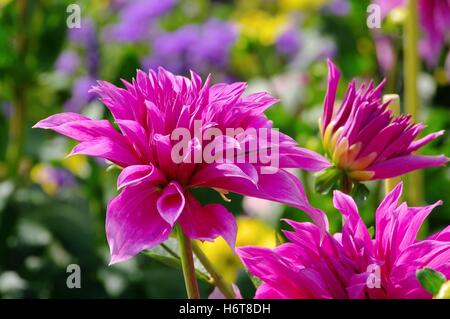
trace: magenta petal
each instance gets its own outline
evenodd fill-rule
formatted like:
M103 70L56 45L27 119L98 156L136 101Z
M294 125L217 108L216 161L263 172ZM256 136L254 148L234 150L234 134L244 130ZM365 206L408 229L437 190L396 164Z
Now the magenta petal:
M368 230L360 216L355 202L351 197L339 191L335 191L333 201L334 205L342 214L344 216L345 222L342 233L342 244L347 251L352 250L356 261L361 255L371 255L373 248L372 242Z
M373 179L383 179L390 178L402 175L412 171L430 167L442 166L446 164L449 160L445 155L433 156L409 155L391 159L377 163L376 163L365 170L369 171L373 171L375 174Z
M285 147L280 145L279 154L279 166L282 168L300 168L309 171L320 171L327 168L331 166L330 162L326 158L319 154L310 150L299 147L293 146Z
M450 225L448 226L442 230L428 237L427 239L430 240L445 241L450 242Z
M47 118L40 121L32 127L34 128L51 129L58 126L71 122L76 121L91 120L90 118L81 114L69 112L65 112L67 113L61 113L50 116Z
M192 195L186 194L186 206L178 221L182 229L189 238L208 241L212 241L219 236L222 236L231 248L234 249L236 239L237 225L233 215L229 212L222 205L216 204L210 204L203 207Z
M106 218L106 234L111 253L111 264L126 260L134 256L143 250L151 248L165 241L170 236L171 227L167 222L163 220L158 212L156 205L157 195L155 187L148 183L143 183L136 185L127 187L116 197L109 203Z
M135 148L142 158L147 162L152 160L151 148L148 142L148 137L146 132L139 122L135 121L127 120L117 120L116 122L123 133L128 139L130 144L134 145Z
M324 106L323 116L322 121L322 134L330 122L333 114L335 99L340 77L340 73L336 66L331 60L328 60L328 85L325 97Z
M222 163L211 163L213 164L205 165L196 172L196 173L192 178L190 182L190 186L209 186L209 184L214 184L216 181L224 179L229 181L229 182L239 188L239 182L247 181L254 185L257 185L258 179L258 173L253 164L244 164Z
M130 185L136 184L142 181L146 181L156 186L161 184L165 182L165 177L157 168L150 164L151 165L134 165L124 168L118 177L117 184L117 188L120 189L126 187Z
M235 250L248 270L250 274L259 278L272 287L282 287L282 291L278 292L285 298L300 298L304 297L301 291L301 289L294 280L295 276L295 269L292 264L279 257L279 256L270 249L262 247L240 247Z
M407 153L411 153L417 150L423 146L427 144L440 136L442 136L443 135L445 131L443 130L437 132L429 134L426 136L416 141L412 142L406 151Z
M171 182L163 189L162 193L157 202L157 207L160 214L163 219L172 226L173 226L181 214L185 206L185 198L181 186L176 182Z
M326 215L320 210L311 206L308 201L303 186L297 177L282 169L276 169L270 174L259 174L257 184L252 183L256 177L248 178L244 178L241 174L235 175L223 175L220 171L214 172L214 167L211 166L205 169L210 173L206 174L202 174L202 185L222 189L244 195L278 202L295 207L306 212L323 232L328 229L328 221ZM248 177L253 176L254 172L250 172L244 175ZM247 166L235 164L242 168ZM196 175L195 180L200 184Z
M126 146L116 143L108 137L99 137L94 139L82 142L73 148L72 152L68 156L78 155L82 155L95 156L107 159L117 164L122 167L125 167L131 165L139 164L139 160L133 152L129 150Z
M262 283L258 288L255 295L255 299L282 299L285 297L280 292L273 287L265 283Z
M66 136L80 142L103 136L107 136L115 140L124 139L113 127L109 121L105 120L93 120L83 115L74 113L67 112L53 115L39 122L33 126L33 128L50 129L58 133Z

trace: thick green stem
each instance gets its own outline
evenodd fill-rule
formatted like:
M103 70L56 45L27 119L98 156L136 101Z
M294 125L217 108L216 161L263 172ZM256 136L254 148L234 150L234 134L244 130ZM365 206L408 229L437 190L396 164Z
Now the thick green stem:
M420 104L417 89L417 82L420 64L417 47L419 35L418 24L417 0L407 0L407 14L404 26L404 82L405 107L406 113L411 114L413 121L417 122L419 116ZM422 175L420 171L416 171L407 175L407 182L408 200L413 205L420 205L423 198L423 192Z
M203 265L213 279L213 283L223 294L227 299L235 299L236 297L232 286L226 282L222 276L217 270L200 248L194 241L192 247L195 254L199 260Z
M28 32L27 0L18 0L16 3L19 17L18 22L17 47L17 59L23 62L17 68L17 72L18 76L15 80L13 90L12 113L9 130L9 138L6 153L6 161L8 169L8 173L10 177L17 177L17 174L21 157L24 141L24 134L26 119L26 84L23 80L26 69L25 63L28 46Z
M191 241L183 232L181 228L177 224L176 228L180 250L180 256L185 284L188 298L191 299L200 299L200 297L196 275L194 262Z

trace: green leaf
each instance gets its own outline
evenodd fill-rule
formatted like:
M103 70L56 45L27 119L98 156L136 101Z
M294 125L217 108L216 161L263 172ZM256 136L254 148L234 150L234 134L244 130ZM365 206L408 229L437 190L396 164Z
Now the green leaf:
M179 251L178 241L174 238L169 238L166 242L149 250L144 251L145 255L158 261L170 267L178 269L181 271L182 269ZM196 256L194 254L194 263L198 279L206 282L210 282L210 277L208 273Z
M331 168L324 170L326 171L321 172L316 175L315 186L315 191L318 193L323 194L327 194L333 189L337 188L337 185L342 173L339 169L333 167Z
M417 269L416 276L423 288L434 295L438 293L441 287L446 281L446 280L445 276L441 273L434 270L430 268L423 268L425 269L418 270Z

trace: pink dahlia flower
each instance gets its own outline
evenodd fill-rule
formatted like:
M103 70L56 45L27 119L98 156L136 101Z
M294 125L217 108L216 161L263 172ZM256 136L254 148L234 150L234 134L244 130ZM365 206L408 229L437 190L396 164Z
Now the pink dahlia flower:
M174 225L178 223L186 235L192 239L212 240L221 235L233 248L236 235L236 224L232 214L219 204L201 205L191 192L192 188L203 187L215 188L224 196L228 191L280 202L304 210L323 229L327 227L325 214L309 205L302 185L298 179L282 168L296 167L316 171L330 166L326 160L318 154L298 147L295 141L271 128L271 123L264 114L265 110L278 101L266 93L257 93L243 97L246 85L242 83L210 85L210 77L203 83L198 74L192 73L190 79L174 75L163 69L148 74L138 70L136 79L131 83L124 81L125 90L103 81L94 90L111 112L119 131L107 120L93 120L83 115L72 113L56 114L35 124L37 128L50 129L74 139L79 142L70 155L80 154L107 159L123 169L117 183L122 192L108 204L106 220L106 233L111 253L111 264L128 259L142 251L164 242L168 237ZM177 143L171 134L180 128L194 136L187 142L188 150L180 162L174 160L172 151ZM253 161L249 160L250 155L271 147L280 156L275 168L264 158ZM266 128L277 138L258 141L257 147L252 143L260 137L245 132ZM212 144L215 154L221 161L206 161L195 156ZM201 134L212 128L219 129L223 134L204 142ZM229 136L224 133L229 128L242 129L246 131ZM220 156L230 149L236 150L233 158ZM198 120L202 125L196 127Z
M441 201L426 207L408 207L406 203L397 204L403 190L400 183L382 202L376 212L375 236L372 240L369 231L360 217L355 203L352 198L338 191L334 192L334 204L343 216L345 221L342 233L328 234L321 238L320 228L310 223L286 221L294 230L284 232L290 242L281 245L274 249L255 247L245 247L237 248L237 252L251 274L260 278L264 283L257 289L256 298L382 298L429 298L433 296L422 288L416 277L416 270L426 267L442 272L446 277L450 276L450 226L424 240L417 240L416 236L422 223L435 206L440 205Z
M450 29L450 0L418 0L418 9L421 26L424 32L424 36L420 44L421 53L426 62L431 66L435 66L437 64L439 56L445 44L446 38ZM384 18L391 10L406 5L406 0L374 0L374 3L379 5L381 9L381 13Z
M381 91L384 85L384 81L375 88L372 81L369 85L362 84L358 90L354 80L349 84L345 97L339 109L335 111L336 93L340 76L340 72L332 62L328 61L329 74L328 79L328 86L324 102L323 115L319 123L324 147L328 157L335 167L341 170L352 179L357 181L384 179L402 175L411 171L436 166L441 166L448 162L448 158L442 155L438 156L420 156L412 153L444 133L444 130L430 134L416 141L417 136L426 126L412 123L410 115L393 116L392 111L388 109L389 102L383 103Z

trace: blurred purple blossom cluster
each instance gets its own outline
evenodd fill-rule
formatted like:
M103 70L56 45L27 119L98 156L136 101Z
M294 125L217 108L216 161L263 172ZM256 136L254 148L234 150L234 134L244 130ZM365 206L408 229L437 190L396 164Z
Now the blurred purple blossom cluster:
M129 1L117 0L112 2L112 10L119 10L119 22L105 29L104 34L105 41L116 42L134 42L148 40L149 38L152 25L156 20L157 18L166 14L177 4L177 0L145 0Z
M152 44L152 53L143 60L144 69L154 68L161 66L175 73L186 73L190 68L201 73L208 72L212 69L222 69L228 66L231 48L236 39L237 34L237 30L231 23L225 22L215 19L211 19L200 25L189 24L182 27L173 32L162 33L155 38Z

